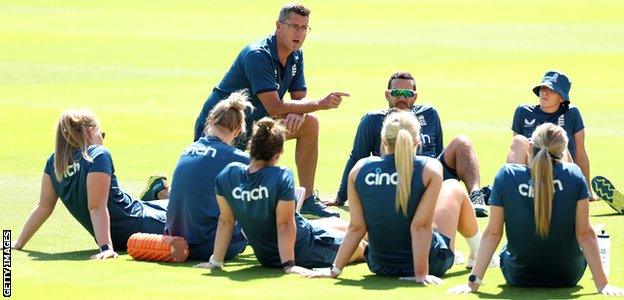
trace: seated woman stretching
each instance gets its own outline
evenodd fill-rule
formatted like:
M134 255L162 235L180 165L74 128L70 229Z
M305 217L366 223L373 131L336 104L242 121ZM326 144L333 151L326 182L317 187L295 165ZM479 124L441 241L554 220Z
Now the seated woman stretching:
M197 260L208 260L213 253L214 244L219 212L215 194L215 179L227 164L234 162L240 162L246 164L250 162L249 155L231 145L233 140L245 130L245 109L251 106L244 93L232 93L228 98L218 103L211 111L206 121L205 135L187 147L180 157L174 172L167 215L166 233L171 235L184 237L189 245L189 258ZM247 240L240 229L240 225L236 224L224 259L231 259L243 251L247 244Z
M490 200L491 212L489 223L484 232L476 263L469 278L468 284L450 289L452 293L477 292L485 272L485 264L492 256L500 242L504 226L508 243L500 254L500 266L507 284L515 286L566 287L576 286L589 264L598 293L609 295L624 295L624 290L609 285L601 264L596 235L589 222L589 195L584 175L579 167L573 163L561 162L568 142L566 131L561 127L548 122L537 127L533 133L528 149L529 165L519 164L505 164L496 176Z
M285 129L270 118L262 118L255 126L250 143L251 164L247 165L240 163L230 163L218 176L216 182L217 201L221 213L217 230L214 253L209 262L197 265L198 267L219 268L223 266L223 260L235 226L235 219L239 222L260 264L267 267L282 267L286 273L306 274L310 271L305 268L322 267L329 267L333 261L343 237L347 223L336 218L325 219L319 222L308 221L295 211L295 186L292 172L288 168L276 166L283 151L283 145L285 138ZM363 260L364 242L360 241L359 251L348 260Z
M457 180L442 180L442 165L436 160L428 157L412 155L419 142L419 124L414 115L408 112L397 112L388 116L384 122L381 137L384 156L364 158L357 162L349 174L348 187L349 209L351 219L347 233L332 267L329 271L316 273L311 277L339 277L347 261L354 251L359 240L368 232L369 242L365 255L369 269L377 275L413 277L417 283L438 284L443 281L437 277L443 275L453 264L454 257L453 250L456 231L477 233L476 218L467 194Z
M22 249L31 238L52 213L59 197L72 215L94 238L100 249L100 253L92 256L91 259L102 259L118 257L115 250L125 250L128 238L134 233L140 232L162 234L165 227L167 200L162 200L146 202L134 200L119 188L110 151L102 145L105 134L101 130L96 117L88 111L69 110L62 113L57 125L55 151L47 161L43 174L40 200L28 219L18 239L13 245L15 249Z

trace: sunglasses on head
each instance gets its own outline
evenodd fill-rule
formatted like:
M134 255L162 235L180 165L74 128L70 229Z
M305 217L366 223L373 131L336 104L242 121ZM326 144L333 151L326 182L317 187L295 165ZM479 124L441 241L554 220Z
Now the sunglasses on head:
M391 89L390 91L390 95L397 98L401 97L410 98L414 96L415 95L415 91L407 89Z

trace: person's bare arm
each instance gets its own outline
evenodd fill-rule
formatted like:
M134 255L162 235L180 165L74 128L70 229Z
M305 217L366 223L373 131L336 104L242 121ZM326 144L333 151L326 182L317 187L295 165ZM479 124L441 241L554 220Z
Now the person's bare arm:
M48 174L44 173L42 177L42 182L39 201L34 209L31 213L20 234L17 240L13 243L12 248L19 250L21 250L38 230L45 222L52 213L55 207L58 198L53 188L50 176Z
M99 253L90 257L93 259L100 259L115 258L119 255L112 249L112 241L110 229L110 217L107 205L108 201L111 178L109 174L102 172L92 172L87 175L86 183L87 187L88 208L96 240L98 246L109 245L110 249Z
M349 93L339 92L332 92L322 99L314 100L308 100L304 98L303 99L282 101L279 97L277 91L266 92L257 94L258 97L270 116L275 117L283 117L290 113L302 115L308 113L320 110L324 110L336 108L339 106L344 96L349 96Z

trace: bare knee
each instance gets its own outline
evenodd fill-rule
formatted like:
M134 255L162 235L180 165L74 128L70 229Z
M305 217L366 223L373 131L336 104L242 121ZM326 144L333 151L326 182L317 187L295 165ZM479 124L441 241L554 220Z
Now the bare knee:
M463 187L459 181L454 179L448 179L443 181L443 183L440 194L440 199L451 199L447 201L455 202L459 204L462 200L465 193L465 191Z
M511 146L510 147L512 151L517 152L519 152L516 150L524 151L528 148L529 142L528 138L524 136L520 135L515 135L512 140Z
M319 119L318 118L315 114L310 113L308 114L307 114L304 122L297 132L297 135L303 135L310 136L310 135L314 136L318 136L318 134L320 127Z
M513 163L526 164L526 160L527 152L529 145L529 139L521 135L515 135L512 140L509 154L507 158L507 163Z
M460 135L456 137L451 141L451 144L455 144L457 147L466 148L472 148L472 144L470 138L466 135Z
M459 135L453 139L445 149L445 161L450 167L454 167L454 161L456 156L463 158L472 155L469 153L474 152L473 147L471 141L469 137L465 135ZM448 155L448 160L446 159Z

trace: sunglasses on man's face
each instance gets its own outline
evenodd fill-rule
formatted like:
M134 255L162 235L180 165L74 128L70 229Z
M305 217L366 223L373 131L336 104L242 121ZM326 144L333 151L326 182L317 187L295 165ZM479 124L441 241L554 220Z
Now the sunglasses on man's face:
M415 91L407 89L392 89L391 88L390 93L391 96L399 98L399 97L410 98L414 96L415 96Z

